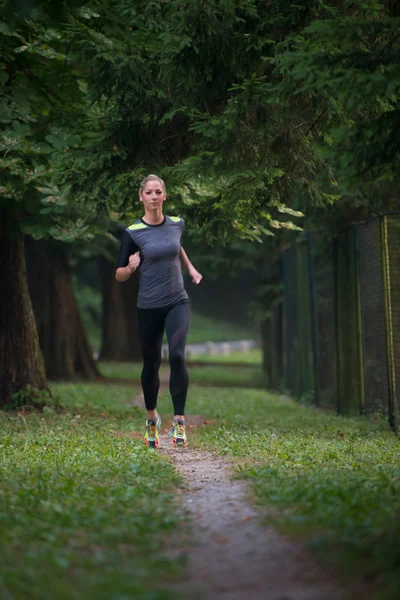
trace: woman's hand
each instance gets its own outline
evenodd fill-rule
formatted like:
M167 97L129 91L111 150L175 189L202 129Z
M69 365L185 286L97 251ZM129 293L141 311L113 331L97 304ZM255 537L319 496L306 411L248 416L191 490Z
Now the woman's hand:
M200 283L203 277L193 266L192 266L188 268L189 274L192 278L193 283L198 284Z
M139 267L140 263L140 254L141 253L137 252L134 254L130 255L129 260L128 267L131 273L132 273Z

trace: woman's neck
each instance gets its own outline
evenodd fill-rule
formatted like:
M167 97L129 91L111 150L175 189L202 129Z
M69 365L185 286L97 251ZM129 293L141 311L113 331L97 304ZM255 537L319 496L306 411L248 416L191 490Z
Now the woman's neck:
M162 210L160 209L161 210L153 211L149 212L145 211L145 215L142 218L145 222L151 225L155 225L163 223L164 217Z

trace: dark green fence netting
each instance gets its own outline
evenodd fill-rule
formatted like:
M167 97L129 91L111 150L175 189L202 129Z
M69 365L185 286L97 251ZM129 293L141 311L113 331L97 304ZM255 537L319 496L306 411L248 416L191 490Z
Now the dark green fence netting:
M365 413L381 414L388 418L394 428L400 429L400 212L375 218L368 222L354 225L339 235L332 244L325 232L309 232L290 244L282 253L283 303L278 297L271 303L268 320L266 324L269 350L266 365L271 387L279 387L283 379L284 386L299 398L309 396L319 406L336 408L339 413L346 415Z
M296 243L292 243L290 247L285 250L283 254L283 276L284 292L283 296L284 306L284 342L285 346L284 363L284 384L286 388L298 396L300 391L298 378L297 359L298 346L297 323L297 280L298 276L297 269L297 247Z
M362 375L361 315L359 297L359 275L357 249L358 243L357 227L353 226L338 237L335 243L335 282L337 337L338 411L342 414L351 415L359 414L364 404L363 395L364 381Z
M388 364L386 358L386 338L384 292L383 269L381 235L381 222L379 218L358 226L359 238L361 320L362 330L365 411L371 413L380 413L387 416L389 407L388 372Z
M318 406L337 408L337 403L336 325L335 320L335 286L333 252L332 242L321 231L309 234L312 283L313 293L313 313L315 344L315 399Z
M313 281L312 274L310 270L311 263L309 249L309 244L306 239L297 244L297 251L296 255L297 263L297 350L297 363L299 394L301 396L307 396L310 400L314 398L315 392L314 369L314 335L313 310Z
M314 373L315 369L314 357L315 358L313 331L313 298L310 265L309 245L307 239L293 244L284 251L283 262L284 298L283 312L285 352L284 371L285 387L299 397L307 396L313 399L315 391Z

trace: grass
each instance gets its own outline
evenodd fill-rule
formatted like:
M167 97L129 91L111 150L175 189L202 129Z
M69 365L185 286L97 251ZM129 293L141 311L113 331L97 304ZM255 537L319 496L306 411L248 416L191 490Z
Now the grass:
M209 341L216 342L233 341L245 339L254 339L256 335L255 329L249 327L241 326L234 323L230 323L204 315L192 310L191 313L189 333L187 343L201 343Z
M246 366L222 365L193 366L188 368L190 384L206 385L248 387L257 388L261 388L265 387L266 378L263 371L260 366L252 365Z
M142 367L142 363L122 363L99 361L97 364L101 375L107 378L113 379L130 380L134 380L140 382Z
M229 354L224 355L220 354L210 355L195 355L187 359L187 364L210 363L217 365L222 364L228 364L233 366L246 364L253 365L261 365L262 361L262 353L260 348L256 348L245 352L232 352Z
M214 424L200 429L196 435L196 444L233 458L238 467L238 475L251 481L258 503L268 511L272 520L286 532L308 539L311 546L322 560L340 562L345 571L353 577L358 572L366 573L372 582L378 582L382 590L382 599L397 598L400 587L400 442L383 421L360 418L345 418L313 408L305 408L288 399L281 399L262 390L244 389L197 388L191 387L189 411L203 415ZM168 411L168 399L163 397L161 405Z
M160 600L175 597L164 591L159 591L153 581L175 577L180 569L179 562L163 557L163 540L176 526L179 519L172 492L177 476L170 465L161 459L160 455L143 447L141 435L139 440L132 436L132 430L142 431L143 415L139 409L126 406L127 402L136 392L129 387L106 385L75 385L61 384L52 387L64 408L61 412L48 407L41 412L0 413L0 598L16 600L85 600L92 597L98 600L113 598L133 598L141 600Z
M41 412L0 413L0 597L15 600L71 600L133 598L140 600L168 600L168 591L160 591L152 582L176 577L183 565L163 557L164 541L179 523L179 511L173 500L172 486L179 481L170 464L142 446L142 438L131 434L142 430L143 411L127 404L137 391L133 386L106 384L77 385L59 384L52 387L63 410L47 407ZM286 533L306 540L320 560L342 566L342 573L354 579L360 572L379 592L372 597L387 600L397 599L400 586L400 441L382 420L338 417L332 413L300 405L287 398L256 389L262 371L252 364L235 368L225 365L190 368L189 413L203 415L209 424L191 433L190 442L193 446L218 452L232 458L238 476L251 482L258 503L270 521ZM163 391L158 406L163 417L172 414L169 392ZM126 365L113 366L122 373Z
M191 384L206 385L233 386L250 387L265 387L265 376L260 365L249 363L248 365L222 364L217 365L218 361L215 365L210 365L202 366L196 365L192 366L188 362L188 371ZM102 375L113 380L130 380L140 381L142 367L141 363L119 363L99 362L98 366ZM167 363L162 368L168 370L169 367Z

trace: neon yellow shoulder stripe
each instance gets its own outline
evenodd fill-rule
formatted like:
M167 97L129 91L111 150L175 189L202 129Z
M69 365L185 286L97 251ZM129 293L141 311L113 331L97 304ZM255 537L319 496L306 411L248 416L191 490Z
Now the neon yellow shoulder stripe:
M180 222L181 220L181 218L179 217L170 217L170 219L174 222Z
M147 225L143 223L136 223L132 225L127 228L132 231L135 230L139 230L147 227Z

